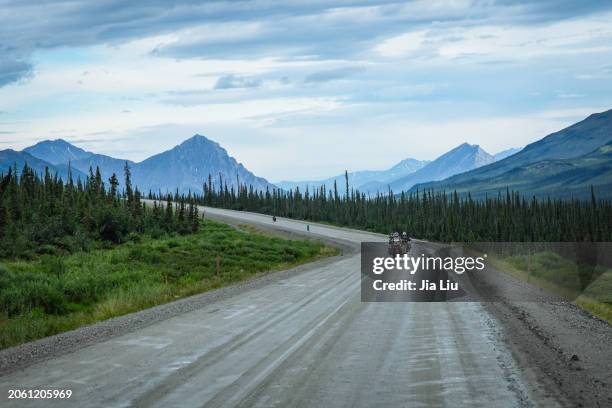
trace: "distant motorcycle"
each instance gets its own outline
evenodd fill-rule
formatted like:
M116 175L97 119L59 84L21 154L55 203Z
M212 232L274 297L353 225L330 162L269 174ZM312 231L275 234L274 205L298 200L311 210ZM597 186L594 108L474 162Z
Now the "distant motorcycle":
M390 256L402 255L408 253L410 249L410 239L405 231L400 236L400 232L394 232L389 235L389 239L388 252Z
M276 222L277 221L276 216L273 216L272 218L273 222Z

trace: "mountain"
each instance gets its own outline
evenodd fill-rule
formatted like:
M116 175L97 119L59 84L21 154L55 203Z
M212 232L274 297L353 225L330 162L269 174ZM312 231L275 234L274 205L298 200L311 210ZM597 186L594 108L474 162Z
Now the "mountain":
M391 168L385 171L383 177L379 177L379 181L384 182L397 179L398 178L406 176L415 172L419 170L431 162L429 161L422 161L411 158L403 160Z
M348 173L350 187L366 193L375 193L379 187L385 183L397 178L405 176L414 172L425 166L429 162L408 158L403 160L387 170L370 170L351 172ZM294 190L297 186L303 192L308 188L313 189L325 185L327 190L333 189L335 181L339 191L343 195L345 188L345 175L341 174L324 180L301 181L297 182L287 181L282 181L275 184L279 187L286 190Z
M52 160L57 168L67 167L68 161L74 170L83 175L89 173L89 169L99 167L105 181L115 173L122 184L125 162L129 164L134 185L144 192L152 191L173 192L178 188L180 192L185 193L189 191L201 193L203 189L203 184L210 173L218 186L219 173L228 187L235 186L237 178L241 184L253 185L255 189L263 190L276 188L264 179L257 177L234 159L219 144L199 135L195 135L178 146L138 163L133 162L85 151L63 140L44 141L24 150L23 154L42 160Z
M111 177L113 173L117 175L122 187L123 181L124 166L127 160L119 159L104 155L89 152L77 147L62 139L43 141L25 149L23 151L37 158L59 166L63 166L67 167L68 162L73 170L77 170L84 174L89 174L90 168L95 171L96 167L99 167L104 181ZM134 167L135 163L131 161L127 161L130 167Z
M89 175L89 171L90 167L94 172L97 166L100 170L103 180L107 180L114 174L117 176L120 182L119 186L123 188L123 181L124 169L126 162L127 162L131 169L135 169L137 165L135 162L129 160L119 159L100 154L92 154L88 157L77 161L71 162L71 166Z
M452 191L460 186L462 191L476 195L483 191L490 191L490 187L500 184L491 184L495 180L502 181L505 173L507 178L515 168L517 172L530 168L532 172L530 177L534 177L533 173L539 166L528 166L540 162L546 162L541 169L549 169L550 161L573 159L588 155L612 141L612 109L605 112L593 114L581 121L557 132L551 134L527 146L517 153L504 159L472 171L457 175L438 182L422 184L413 188ZM520 186L526 187L524 183L502 185L504 190L506 186L516 189Z
M485 165L494 162L494 158L479 146L464 143L444 154L412 174L394 180L380 188L382 190L389 188L396 192L404 191L409 189L416 184L430 181L441 180L456 174L462 173Z
M459 193L469 193L476 198L481 198L486 195L495 196L501 192L505 192L507 188L511 190L528 193L528 196L566 198L589 198L592 185L598 198L612 198L612 141L590 153L579 158L565 159L549 159L516 167L491 179L473 182L471 179L464 183L455 183L452 188Z
M85 159L93 155L93 153L88 152L69 143L62 139L58 139L54 140L48 140L40 142L23 150L26 153L52 164L66 164L69 162L75 162L79 160Z
M201 135L196 135L172 149L149 158L142 162L135 165L132 173L135 184L145 191L173 191L178 188L182 192L202 192L204 181L208 179L209 173L212 177L214 185L218 187L219 174L228 187L236 186L238 181L241 185L251 185L258 190L272 189L276 187L264 179L256 176L233 158L217 143L212 141Z
M517 153L523 149L521 148L509 148L509 149L498 152L499 153L493 155L495 161L499 161L504 159Z
M68 166L64 165L54 165L48 162L35 157L25 152L20 152L10 149L0 151L0 174L4 174L8 173L9 169L16 165L18 174L20 173L26 163L31 168L40 176L44 175L46 168L49 168L50 173L53 175L57 173L64 181L68 180ZM74 168L72 172L74 182L80 177L84 180L85 175Z

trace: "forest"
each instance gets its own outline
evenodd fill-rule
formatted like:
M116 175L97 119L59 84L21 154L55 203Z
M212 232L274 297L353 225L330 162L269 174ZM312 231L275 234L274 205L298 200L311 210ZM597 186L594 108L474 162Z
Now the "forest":
M347 175L342 194L337 185L329 191L322 187L314 191L257 190L245 184L235 188L221 178L214 180L210 176L203 182L203 194L166 194L147 192L146 197L154 201L145 204L145 196L132 183L130 168L125 165L122 188L115 174L105 182L98 169L90 171L85 180L64 180L47 172L41 176L26 166L18 172L15 167L0 176L0 329L0 349L155 305L255 276L270 270L287 267L334 254L334 250L314 241L287 240L235 229L225 225L199 219L198 205L248 211L378 232L405 231L412 237L441 242L539 242L612 241L612 204L592 194L590 200L529 200L512 190L479 200L466 196L425 191L414 194L388 192L371 197L350 188Z
M261 275L273 270L285 269L323 257L335 255L338 251L319 242L308 240L290 240L199 218L195 197L188 195L184 197L165 196L166 203L145 203L139 190L132 186L130 167L124 167L124 187L120 190L117 175L104 182L98 169L90 171L85 180L65 181L47 172L41 177L27 167L19 170L12 168L0 178L0 349L23 343L200 293Z
M119 191L119 181L114 173L106 184L102 179L99 169L92 170L86 179L74 182L70 176L66 182L47 171L42 178L26 165L23 169L11 168L8 173L0 176L0 258L18 258L31 259L39 255L53 255L70 253L124 242L143 232L156 237L166 232L186 233L196 232L199 227L198 211L193 197L182 197L173 202L146 208L141 200L142 192L132 186L130 169L126 162L124 173L124 189Z
M236 189L220 177L216 180L209 176L203 186L204 195L196 197L198 204L229 209L249 211L309 221L327 223L386 234L392 231L406 231L411 237L442 242L543 242L612 241L612 203L608 200L598 199L592 191L590 200L528 199L515 191L508 190L495 196L482 199L473 199L469 194L460 196L455 192L441 192L423 191L415 193L397 193L378 194L372 197L350 188L348 176L345 172L344 192L340 194L338 185L327 191L324 185L314 191L301 191L297 188L293 191L273 190L257 191L250 186L242 185Z
M148 192L147 198L158 201L151 206L144 205L142 192L132 186L130 170L126 163L123 187L120 192L118 178L114 174L105 184L98 169L92 170L86 180L65 181L47 172L40 177L26 165L19 173L15 167L0 177L0 258L32 258L38 255L69 253L90 248L121 243L142 232L155 237L169 232L183 234L196 232L199 227L198 205L257 212L266 214L325 223L383 233L406 230L412 237L443 242L531 242L612 241L612 203L608 200L599 199L592 193L590 200L528 199L516 192L508 190L493 197L474 199L469 195L427 191L396 194L392 192L370 196L350 188L347 174L342 194L336 184L330 191L323 186L313 191L284 191L279 189L259 191L250 186L230 186L220 177L214 181L211 175L203 184L203 194L165 194Z

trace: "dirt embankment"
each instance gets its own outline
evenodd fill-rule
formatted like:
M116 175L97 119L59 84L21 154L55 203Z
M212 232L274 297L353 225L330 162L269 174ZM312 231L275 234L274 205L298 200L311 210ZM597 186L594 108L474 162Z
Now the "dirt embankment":
M490 298L491 290L495 290L495 301L483 302L488 311L500 321L504 328L504 335L516 358L528 378L532 378L534 384L542 384L542 392L556 396L562 404L574 407L612 407L612 325L591 315L570 302L558 300L553 296L527 283L495 270L470 276L468 285L472 286L477 297ZM531 301L517 301L517 299L528 299Z

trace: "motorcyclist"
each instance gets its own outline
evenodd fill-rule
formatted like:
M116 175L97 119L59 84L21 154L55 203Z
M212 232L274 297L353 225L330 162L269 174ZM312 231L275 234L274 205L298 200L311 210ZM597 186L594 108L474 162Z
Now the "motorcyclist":
M277 220L275 214L272 218L273 222L276 222Z

